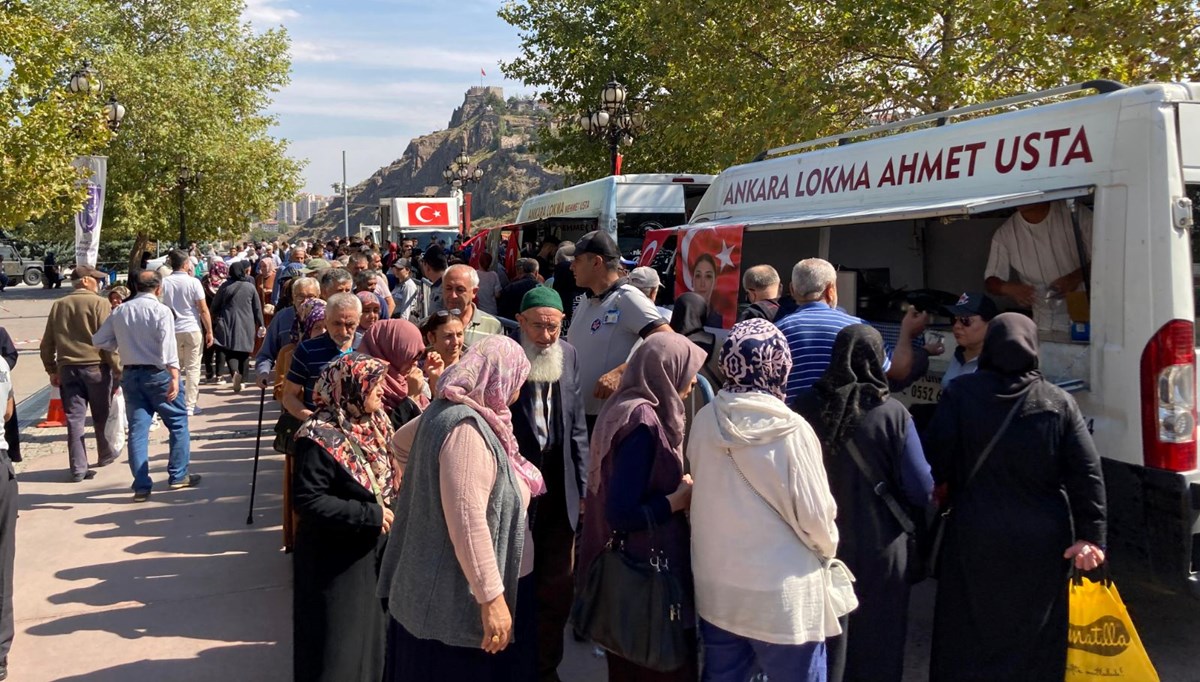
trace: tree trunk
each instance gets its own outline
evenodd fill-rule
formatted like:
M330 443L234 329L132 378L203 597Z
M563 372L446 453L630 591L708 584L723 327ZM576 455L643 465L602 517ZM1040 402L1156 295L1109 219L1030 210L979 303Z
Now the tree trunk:
M141 269L141 264L142 254L147 250L149 243L149 236L144 232L139 231L136 238L129 257L129 268L128 272L127 285L131 293L136 293L134 281L135 274Z

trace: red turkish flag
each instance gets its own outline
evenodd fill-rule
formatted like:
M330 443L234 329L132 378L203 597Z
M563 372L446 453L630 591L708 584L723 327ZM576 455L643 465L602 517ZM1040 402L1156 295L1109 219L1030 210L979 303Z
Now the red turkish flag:
M412 202L407 205L409 226L450 226L452 221L445 203Z

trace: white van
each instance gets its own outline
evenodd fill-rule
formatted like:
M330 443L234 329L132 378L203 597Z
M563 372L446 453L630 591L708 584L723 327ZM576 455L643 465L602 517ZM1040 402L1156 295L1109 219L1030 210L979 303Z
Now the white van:
M773 264L786 283L797 260L818 255L840 267L839 298L849 312L863 317L889 335L900 318L896 300L918 288L950 295L983 291L992 233L1021 205L1063 200L1075 215L1091 210L1093 233L1090 261L1090 341L1080 341L1048 328L1042 335L1041 365L1046 376L1074 393L1102 452L1108 493L1111 555L1118 570L1141 569L1161 583L1200 592L1200 472L1197 468L1196 409L1197 284L1200 280L1200 245L1195 238L1195 206L1200 203L1200 84L1152 84L1135 87L1095 81L857 131L765 152L758 160L723 171L700 202L686 230L741 226L740 272L755 264ZM930 375L909 390L909 401L937 401L939 379L953 350L953 337L946 333L947 354L930 360ZM1000 299L1001 309L1015 307L1014 302Z

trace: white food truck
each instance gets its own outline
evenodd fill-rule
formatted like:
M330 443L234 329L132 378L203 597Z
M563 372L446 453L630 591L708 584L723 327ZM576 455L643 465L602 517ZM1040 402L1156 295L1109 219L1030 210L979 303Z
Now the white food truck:
M1096 81L920 117L764 152L756 161L727 169L716 178L679 236L693 230L741 228L740 273L753 264L772 264L786 283L797 260L818 255L839 266L839 304L887 332L898 322L897 295L928 289L950 296L983 291L992 233L1021 205L1064 201L1074 216L1091 213L1092 251L1081 254L1090 278L1083 307L1087 340L1047 328L1041 332L1041 366L1045 375L1074 394L1103 454L1108 498L1110 553L1116 570L1140 573L1176 589L1197 591L1200 562L1200 472L1197 468L1196 409L1197 284L1200 280L1200 248L1195 235L1196 206L1200 201L1200 84L1153 84L1131 87ZM931 358L929 375L909 389L908 402L937 401L940 377L953 351L953 337L946 333L946 354ZM1016 309L1015 301L996 299L1002 309Z

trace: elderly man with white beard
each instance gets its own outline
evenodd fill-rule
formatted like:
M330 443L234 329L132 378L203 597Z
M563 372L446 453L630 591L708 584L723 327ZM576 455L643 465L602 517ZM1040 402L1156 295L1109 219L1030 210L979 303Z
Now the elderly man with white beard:
M553 289L538 285L523 296L517 318L520 328L522 345L531 363L531 371L511 409L513 428L522 455L538 467L546 483L546 493L533 499L530 509L535 560L534 570L538 609L538 679L544 682L558 682L557 668L563 658L563 636L572 601L574 542L588 465L588 441L576 350L560 338L564 314L560 297Z

